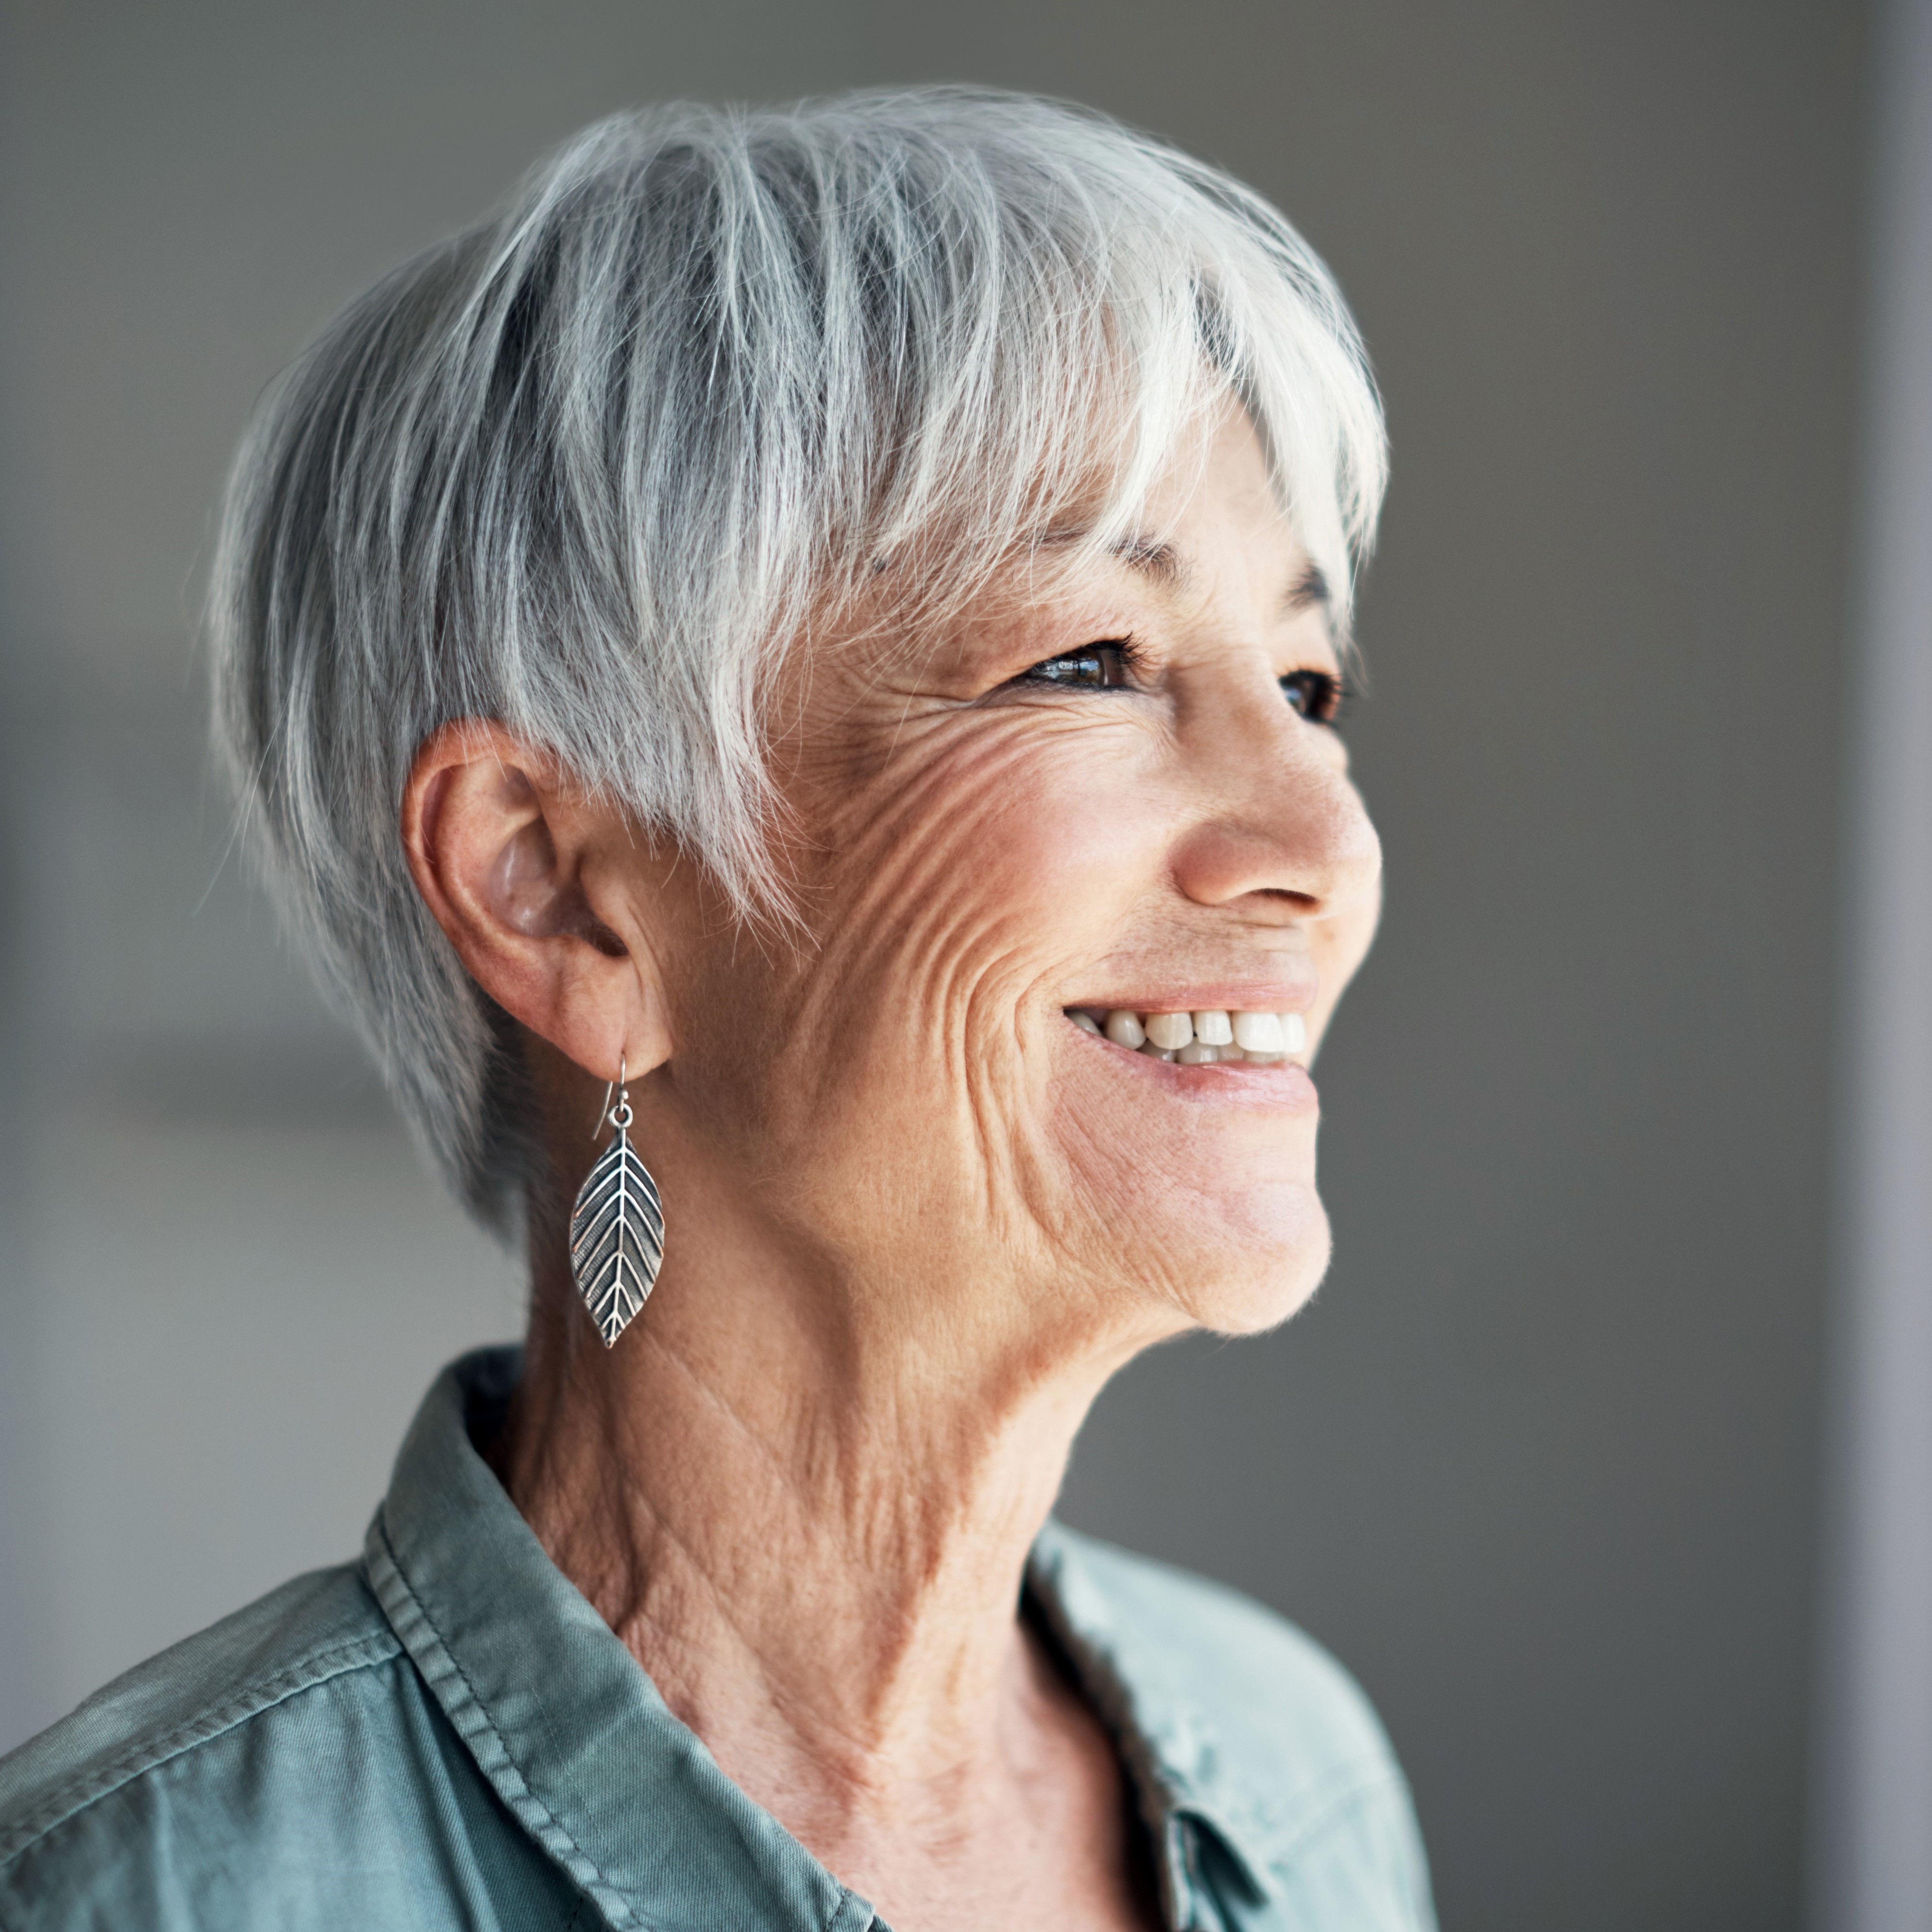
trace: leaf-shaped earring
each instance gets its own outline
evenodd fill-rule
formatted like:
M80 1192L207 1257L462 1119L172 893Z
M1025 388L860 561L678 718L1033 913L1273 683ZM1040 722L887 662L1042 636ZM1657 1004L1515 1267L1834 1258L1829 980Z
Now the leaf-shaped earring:
M577 1285L607 1348L612 1346L649 1297L662 1264L664 1233L662 1204L656 1183L628 1140L627 1130L633 1119L622 1059L615 1107L608 1106L611 1089L607 1088L605 1113L599 1117L614 1128L614 1137L587 1176L575 1200L570 1224L571 1263Z

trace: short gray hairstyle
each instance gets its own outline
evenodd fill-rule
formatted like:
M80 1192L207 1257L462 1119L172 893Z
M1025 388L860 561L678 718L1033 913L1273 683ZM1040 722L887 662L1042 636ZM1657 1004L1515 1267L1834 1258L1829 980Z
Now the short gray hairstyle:
M226 494L210 605L218 747L258 858L329 991L358 1023L410 1126L470 1211L508 1236L542 1174L530 1094L508 1021L472 982L413 886L398 833L400 798L416 753L439 726L466 717L497 720L709 867L747 917L775 903L764 846L772 807L760 712L775 667L825 613L885 587L910 635L1070 517L1088 545L1118 543L1189 422L1231 389L1256 423L1286 509L1343 618L1385 482L1382 413L1355 327L1326 267L1274 207L1224 173L1090 111L1000 92L940 89L849 95L766 112L676 104L621 115L590 128L535 170L501 212L398 269L332 323L264 398Z

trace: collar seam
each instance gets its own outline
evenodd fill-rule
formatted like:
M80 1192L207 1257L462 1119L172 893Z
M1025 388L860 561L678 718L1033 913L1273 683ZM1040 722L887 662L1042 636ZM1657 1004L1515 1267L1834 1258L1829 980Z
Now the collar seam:
M1274 1842L1267 1861L1274 1870L1284 1873L1304 1854L1310 1844L1366 1798L1380 1792L1400 1791L1405 1786L1400 1769L1387 1759L1358 1759L1334 1768L1322 1782L1326 1788L1320 1798L1304 1811L1291 1828L1269 1830L1256 1822L1258 1832Z
M380 1604L400 1643L489 1782L532 1836L602 1909L608 1897L622 1914L625 1923L648 1932L662 1930L639 1913L630 1897L608 1877L531 1786L482 1699L404 1573L380 1513L369 1535L370 1579ZM430 1633L423 1648L439 1667L434 1675L398 1620L399 1611ZM486 1735L497 1761L487 1763L476 1743ZM461 1696L446 1699L442 1687L453 1678L461 1686ZM393 1606L391 1598L399 1593L403 1603Z
M1236 1790L1229 1791L1220 1772L1201 1777L1176 1770L1165 1773L1162 1783L1172 1810L1209 1825L1258 1878L1286 1870L1311 1838L1330 1826L1337 1815L1378 1789L1402 1791L1406 1784L1399 1766L1384 1753L1346 1759L1331 1765L1306 1785L1300 1800L1292 1807L1292 1822L1270 1816ZM1221 1741L1210 1717L1193 1701L1177 1698L1175 1705L1202 1740L1220 1751Z

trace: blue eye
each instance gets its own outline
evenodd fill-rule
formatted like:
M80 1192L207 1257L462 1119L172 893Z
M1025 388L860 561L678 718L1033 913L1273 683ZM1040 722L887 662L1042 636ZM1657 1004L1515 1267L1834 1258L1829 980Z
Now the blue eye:
M1073 690L1107 690L1128 688L1132 684L1132 647L1124 641L1111 641L1086 646L1034 666L1013 681L1016 684Z
M1342 680L1333 673L1305 669L1290 674L1279 681L1292 709L1312 722L1331 726L1337 723L1349 694Z

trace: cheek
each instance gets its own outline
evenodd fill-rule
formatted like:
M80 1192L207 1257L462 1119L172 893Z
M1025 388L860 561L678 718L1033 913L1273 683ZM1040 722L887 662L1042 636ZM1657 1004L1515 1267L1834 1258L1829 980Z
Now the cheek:
M908 760L902 777L878 784L826 817L826 843L839 855L823 886L828 910L820 990L847 1002L855 981L893 980L898 1002L929 1022L956 1017L984 992L1004 1002L1009 1016L1015 999L1071 963L1086 961L1157 873L1167 834L1153 797L1151 756L1144 733L1131 728L1017 717L988 720L968 740Z
M922 743L914 726L883 768L822 776L802 809L800 896L814 937L802 948L708 945L702 971L688 976L680 1027L687 1092L711 1116L729 1119L769 1172L822 1197L834 1181L844 1194L983 1191L972 1206L983 1219L986 1186L1012 1179L1018 1146L1037 1137L1048 1089L1042 1054L1026 1052L1016 1020L1050 1002L1067 975L1090 965L1157 872L1168 834L1155 808L1144 732L1034 716L984 719L964 741Z

